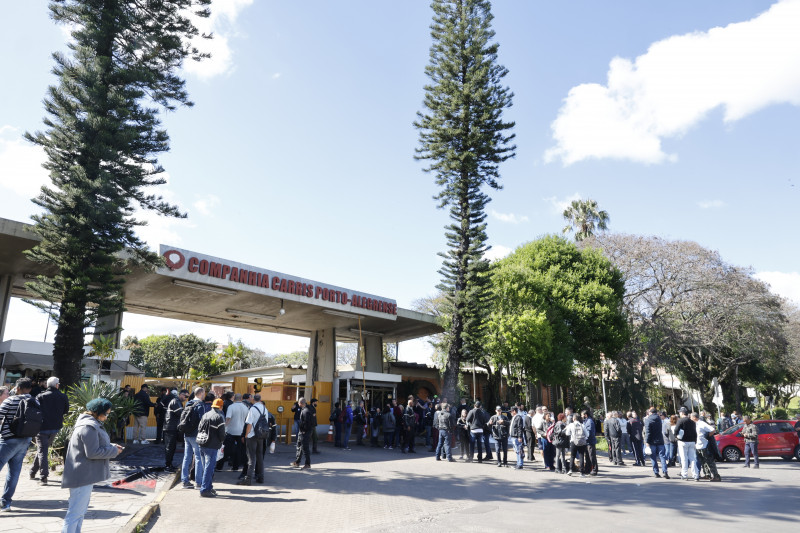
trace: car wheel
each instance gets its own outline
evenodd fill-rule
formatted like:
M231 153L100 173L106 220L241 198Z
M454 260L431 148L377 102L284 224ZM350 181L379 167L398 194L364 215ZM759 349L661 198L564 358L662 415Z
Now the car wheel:
M737 448L733 446L728 446L723 451L723 455L728 462L738 462L741 457L741 453Z
M799 461L800 461L800 445L798 445L795 449L794 453L794 457Z

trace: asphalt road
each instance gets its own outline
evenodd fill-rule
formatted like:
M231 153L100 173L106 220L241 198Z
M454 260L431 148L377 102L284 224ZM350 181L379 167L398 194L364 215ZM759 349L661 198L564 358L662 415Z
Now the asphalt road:
M575 531L713 532L752 529L773 532L798 531L797 511L800 506L800 462L766 458L759 469L745 469L742 462L718 464L723 483L680 481L677 469L670 480L653 478L650 467L613 467L601 456L599 477L569 477L541 470L541 461L527 465L522 471L487 464L438 462L421 446L415 456L388 450L356 447L351 452L323 445L321 454L313 456L312 470L300 471L287 465L294 458L292 449L284 445L266 459L266 484L247 487L235 486L237 473L223 471L215 474L216 499L200 498L199 491L177 487L168 494L148 529L154 533L182 531L252 531L399 532L535 530L549 529ZM509 452L509 464L515 455Z

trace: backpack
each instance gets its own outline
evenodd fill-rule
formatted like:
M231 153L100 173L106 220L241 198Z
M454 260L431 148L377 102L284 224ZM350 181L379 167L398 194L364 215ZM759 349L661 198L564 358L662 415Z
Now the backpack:
M559 447L564 447L564 427L561 423L556 423L552 431L551 438L551 442L554 446Z
M341 409L339 412L337 420L337 422L342 423L344 423L346 419L346 411L345 409Z
M549 442L554 443L552 438L553 436L554 429L556 424L551 424L547 429L545 435L546 440Z
M177 428L181 432L185 434L190 434L196 432L199 426L200 419L194 407L199 404L195 402L186 405L182 410Z
M22 398L18 405L17 410L9 424L9 428L15 438L20 438L35 437L41 429L43 421L43 416L41 408L37 401L32 398Z
M585 429L581 423L574 423L573 426L573 430L572 434L574 442L578 443L585 439Z
M196 443L200 446L204 446L208 442L209 436L210 423L205 423L202 427L198 426L198 432L196 438Z
M254 438L261 439L267 439L270 434L270 429L265 415L261 413L253 428L254 434Z

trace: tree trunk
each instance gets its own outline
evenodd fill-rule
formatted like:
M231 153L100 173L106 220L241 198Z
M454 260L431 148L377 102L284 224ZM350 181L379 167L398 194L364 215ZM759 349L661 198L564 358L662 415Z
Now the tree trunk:
M84 353L84 316L83 311L86 306L86 302L76 301L78 302L62 301L61 306L61 312L55 335L53 353L54 375L59 378L62 391L71 386L80 383L81 377L81 364Z

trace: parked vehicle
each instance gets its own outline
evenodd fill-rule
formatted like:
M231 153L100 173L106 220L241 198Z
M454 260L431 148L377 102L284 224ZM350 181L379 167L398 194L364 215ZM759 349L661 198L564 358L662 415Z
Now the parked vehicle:
M758 445L758 457L771 457L778 456L786 460L795 458L800 462L800 440L794 428L794 423L790 421L776 420L757 420L753 422L757 427L759 436ZM726 461L733 462L739 461L743 455L744 449L744 440L740 433L744 424L739 424L726 430L715 437L718 447Z

